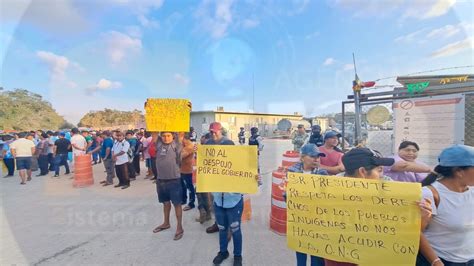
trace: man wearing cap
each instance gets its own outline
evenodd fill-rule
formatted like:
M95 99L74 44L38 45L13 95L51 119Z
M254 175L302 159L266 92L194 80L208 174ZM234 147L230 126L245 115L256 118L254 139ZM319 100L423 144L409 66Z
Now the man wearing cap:
M233 266L242 265L242 243L241 220L243 208L243 195L240 193L212 193L214 198L214 207L216 222L219 232L219 244L220 248L217 255L213 260L214 265L220 265L223 261L229 257L229 253L227 249L229 240L228 235L229 229L232 233L234 252L234 261ZM234 142L226 138L223 134L224 130L222 126L219 122L214 122L210 124L209 130L212 136L211 139L204 145L235 145Z
M308 135L306 132L303 124L299 124L297 127L297 131L293 132L292 137L291 135L292 143L294 146L294 151L298 151L299 152L301 148L306 142L309 136Z
M53 149L54 167L55 174L54 177L58 177L59 175L59 171L60 165L64 165L65 167L66 172L65 173L66 175L70 173L70 171L67 159L68 159L68 154L70 147L71 149L71 145L70 141L65 138L66 133L62 132L59 135L59 137L54 143Z
M324 139L322 134L321 133L321 127L318 125L314 125L312 126L312 130L308 143L310 143L314 144L318 147L322 147L320 146L324 145Z
M341 160L343 153L337 150L336 148L339 142L338 138L340 137L340 134L334 131L328 131L324 136L324 145L320 147L319 146L319 150L327 156L321 158L321 168L327 170L330 175L336 175L344 171L344 167Z

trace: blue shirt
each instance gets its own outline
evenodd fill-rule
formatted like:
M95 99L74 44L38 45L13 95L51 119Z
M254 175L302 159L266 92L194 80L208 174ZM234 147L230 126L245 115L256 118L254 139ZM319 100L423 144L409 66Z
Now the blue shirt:
M3 150L7 152L6 153L4 157L6 159L8 159L13 158L13 154L12 156L9 144L13 143L11 141L9 142L4 142L3 145Z
M101 150L100 153L101 158L106 159L111 159L112 157L112 151L111 151L113 147L114 143L113 139L109 137L108 137L106 138L105 138L102 144ZM109 154L107 158L105 158L106 154L107 147L108 148L110 148L110 150Z
M242 199L243 195L240 193L224 193L214 192L213 194L212 192L214 199L214 203L218 206L224 208L232 208L236 206ZM224 137L218 143L211 139L204 145L235 145L234 142Z

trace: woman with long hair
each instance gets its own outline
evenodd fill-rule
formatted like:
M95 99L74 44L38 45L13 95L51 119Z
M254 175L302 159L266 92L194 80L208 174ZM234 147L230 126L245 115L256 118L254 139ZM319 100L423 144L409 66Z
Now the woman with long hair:
M420 253L417 259L417 266L423 266L427 265L436 266L443 265L450 266L459 265L474 266L474 147L463 145L454 145L442 151L439 157L439 165L435 167L434 171L423 180L423 197L431 201L432 207L432 217L427 222L422 224L422 232L420 244Z

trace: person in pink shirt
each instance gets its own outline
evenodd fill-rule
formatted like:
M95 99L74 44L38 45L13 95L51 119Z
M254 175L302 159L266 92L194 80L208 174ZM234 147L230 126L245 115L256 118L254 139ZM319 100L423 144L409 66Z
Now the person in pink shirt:
M321 158L321 164L320 168L327 170L330 175L336 175L340 173L345 171L341 159L344 154L336 149L337 145L338 145L339 141L340 134L334 131L327 131L324 136L324 145L318 149L327 156Z
M384 175L391 177L394 181L407 182L420 182L432 171L431 167L423 163L416 160L418 156L419 148L418 144L414 142L408 141L403 141L399 147L398 154L394 156L395 162L392 166L384 167Z

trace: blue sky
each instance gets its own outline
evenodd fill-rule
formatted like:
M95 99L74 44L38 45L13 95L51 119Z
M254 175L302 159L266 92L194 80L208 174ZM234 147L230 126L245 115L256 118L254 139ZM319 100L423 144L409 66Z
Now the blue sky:
M370 80L447 67L473 65L474 49L473 1L465 0L333 0L244 0L238 1L130 0L73 0L53 1L3 0L1 4L1 86L7 89L24 88L40 94L52 103L54 108L69 121L76 122L88 111L112 108L124 110L141 109L146 98L153 97L187 98L192 100L194 110L210 110L223 105L226 110L289 113L298 112L308 115L313 115L340 111L340 103L351 91L351 81L353 77L352 52L356 52L357 70L362 80ZM436 72L432 74L473 72L473 67L459 70ZM385 79L377 84L396 84L394 79ZM255 87L255 109L252 105L252 90L253 82Z

